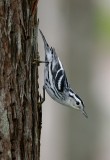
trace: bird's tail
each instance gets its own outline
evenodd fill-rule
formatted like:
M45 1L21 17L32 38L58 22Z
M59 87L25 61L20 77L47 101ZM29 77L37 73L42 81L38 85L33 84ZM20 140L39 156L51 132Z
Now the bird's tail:
M39 30L41 35L44 43L44 47L49 47L49 46L45 38L45 37L40 29Z

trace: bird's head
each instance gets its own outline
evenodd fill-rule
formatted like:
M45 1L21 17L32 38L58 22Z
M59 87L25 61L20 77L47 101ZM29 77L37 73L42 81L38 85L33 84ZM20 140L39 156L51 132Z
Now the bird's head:
M84 109L84 107L85 107L83 102L79 96L70 89L69 88L68 96L66 97L68 97L66 101L67 104L65 104L71 107L79 110L83 113L86 118L88 118L88 116Z

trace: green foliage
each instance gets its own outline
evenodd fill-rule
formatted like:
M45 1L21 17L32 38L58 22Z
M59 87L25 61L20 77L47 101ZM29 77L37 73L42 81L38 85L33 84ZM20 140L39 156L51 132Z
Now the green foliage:
M100 38L110 39L110 14L103 10L98 9L95 13L94 15L95 29L96 37L97 35L99 39Z

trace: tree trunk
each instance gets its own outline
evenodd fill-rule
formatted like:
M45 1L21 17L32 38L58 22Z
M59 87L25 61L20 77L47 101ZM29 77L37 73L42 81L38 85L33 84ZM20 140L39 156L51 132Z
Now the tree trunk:
M39 99L38 84L38 64L34 64L33 61L38 58L38 48L37 39L38 31L37 10L37 6L38 0L1 0L0 3L0 160L39 160L40 154L40 145L41 123L42 115L41 104L38 104Z

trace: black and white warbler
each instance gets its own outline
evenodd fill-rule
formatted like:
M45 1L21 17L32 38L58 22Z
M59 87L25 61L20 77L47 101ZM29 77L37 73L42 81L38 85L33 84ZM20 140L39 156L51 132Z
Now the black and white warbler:
M68 82L65 71L59 58L56 53L55 49L53 47L49 47L49 46L41 30L39 29L41 35L44 43L45 55L45 60L44 77L44 87L47 92L50 96L50 97L59 103L79 110L83 113L86 118L88 117L87 114L84 109L84 104L80 97L73 91L68 83Z

